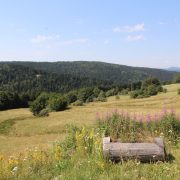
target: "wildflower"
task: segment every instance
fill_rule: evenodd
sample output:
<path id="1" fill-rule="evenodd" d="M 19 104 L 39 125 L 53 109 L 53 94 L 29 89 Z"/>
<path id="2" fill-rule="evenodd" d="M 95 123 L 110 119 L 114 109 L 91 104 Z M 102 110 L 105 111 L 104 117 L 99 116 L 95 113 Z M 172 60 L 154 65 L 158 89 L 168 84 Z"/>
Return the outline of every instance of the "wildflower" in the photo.
<path id="1" fill-rule="evenodd" d="M 162 112 L 164 116 L 165 115 L 167 114 L 167 110 L 166 106 L 163 106 Z"/>
<path id="2" fill-rule="evenodd" d="M 140 114 L 139 117 L 139 121 L 142 122 L 143 118 L 143 114 Z"/>
<path id="3" fill-rule="evenodd" d="M 149 122 L 151 121 L 151 115 L 149 113 L 146 117 L 146 121 Z"/>
<path id="4" fill-rule="evenodd" d="M 137 117 L 136 113 L 134 113 L 133 118 L 135 121 L 137 118 Z"/>
<path id="5" fill-rule="evenodd" d="M 156 122 L 159 118 L 158 119 L 158 114 L 156 112 L 154 115 L 154 119 Z"/>
<path id="6" fill-rule="evenodd" d="M 91 140 L 94 136 L 94 128 L 92 128 L 90 132 L 90 135 L 89 136 Z"/>
<path id="7" fill-rule="evenodd" d="M 96 112 L 96 119 L 100 119 L 100 113 L 98 112 Z"/>
<path id="8" fill-rule="evenodd" d="M 172 130 L 167 131 L 170 133 L 172 133 Z"/>
<path id="9" fill-rule="evenodd" d="M 2 161 L 4 159 L 2 155 L 0 155 L 0 161 Z"/>
<path id="10" fill-rule="evenodd" d="M 62 155 L 62 150 L 60 146 L 56 146 L 55 150 L 54 151 L 54 156 L 56 160 L 60 160 Z"/>
<path id="11" fill-rule="evenodd" d="M 11 172 L 15 173 L 16 171 L 17 173 L 18 168 L 16 165 L 12 170 Z"/>
<path id="12" fill-rule="evenodd" d="M 138 167 L 139 164 L 140 166 L 140 161 L 139 161 L 136 163 Z"/>
<path id="13" fill-rule="evenodd" d="M 164 137 L 164 135 L 161 131 L 160 136 L 160 137 Z"/>
<path id="14" fill-rule="evenodd" d="M 175 113 L 174 107 L 172 106 L 171 105 L 170 113 L 174 115 Z"/>
<path id="15" fill-rule="evenodd" d="M 117 114 L 118 110 L 116 109 L 114 109 L 114 114 Z"/>

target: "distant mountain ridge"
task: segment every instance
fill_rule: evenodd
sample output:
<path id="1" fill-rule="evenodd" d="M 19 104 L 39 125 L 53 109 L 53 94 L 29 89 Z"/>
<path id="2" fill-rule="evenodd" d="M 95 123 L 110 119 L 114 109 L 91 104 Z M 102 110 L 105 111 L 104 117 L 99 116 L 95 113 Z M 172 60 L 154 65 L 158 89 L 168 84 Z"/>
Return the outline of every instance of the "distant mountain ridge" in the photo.
<path id="1" fill-rule="evenodd" d="M 171 81 L 175 75 L 177 73 L 175 72 L 171 72 L 166 70 L 150 68 L 140 67 L 134 67 L 122 65 L 100 62 L 92 61 L 94 62 L 89 61 L 85 61 L 63 62 L 31 62 L 24 62 L 21 61 L 17 62 L 5 62 L 9 64 L 19 65 L 31 68 L 37 70 L 41 70 L 45 72 L 51 73 L 62 74 L 66 74 L 79 77 L 84 77 L 92 79 L 93 78 L 105 81 L 109 81 L 114 83 L 115 84 L 125 84 L 138 81 L 143 80 L 149 77 L 149 76 L 153 76 L 158 78 L 162 81 Z"/>
<path id="2" fill-rule="evenodd" d="M 77 62 L 0 62 L 0 90 L 7 90 L 13 92 L 27 92 L 31 94 L 44 91 L 51 92 L 60 92 L 64 93 L 73 90 L 85 87 L 92 87 L 96 86 L 106 88 L 114 86 L 121 86 L 125 87 L 130 86 L 131 83 L 143 80 L 151 76 L 156 77 L 162 81 L 171 81 L 177 73 L 159 69 L 147 68 L 139 67 L 135 67 L 99 62 L 75 61 Z"/>
<path id="3" fill-rule="evenodd" d="M 104 86 L 108 86 L 112 84 L 112 82 L 109 82 L 96 79 L 92 78 L 91 79 L 86 77 L 80 77 L 67 74 L 60 74 L 52 73 L 40 70 L 41 69 L 33 69 L 32 67 L 24 66 L 18 64 L 10 63 L 6 63 L 2 62 L 4 63 L 0 63 L 0 90 L 7 90 L 11 92 L 22 93 L 22 92 L 26 92 L 29 94 L 39 93 L 44 91 L 49 92 L 59 92 L 63 93 L 76 89 L 86 87 L 99 86 L 103 85 Z"/>
<path id="4" fill-rule="evenodd" d="M 166 69 L 169 71 L 171 71 L 180 72 L 180 67 L 170 67 Z"/>

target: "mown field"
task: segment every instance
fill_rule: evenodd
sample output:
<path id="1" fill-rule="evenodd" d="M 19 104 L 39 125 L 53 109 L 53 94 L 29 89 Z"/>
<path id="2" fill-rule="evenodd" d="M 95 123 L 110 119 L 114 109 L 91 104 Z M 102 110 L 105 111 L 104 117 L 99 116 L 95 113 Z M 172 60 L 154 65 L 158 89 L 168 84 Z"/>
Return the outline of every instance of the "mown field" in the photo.
<path id="1" fill-rule="evenodd" d="M 118 100 L 114 97 L 110 97 L 107 102 L 95 102 L 87 104 L 84 106 L 71 106 L 68 110 L 61 112 L 53 112 L 47 117 L 34 117 L 31 112 L 27 109 L 18 109 L 3 111 L 0 112 L 0 154 L 6 155 L 10 155 L 25 151 L 28 148 L 36 147 L 45 148 L 50 148 L 54 141 L 63 140 L 66 133 L 66 124 L 75 124 L 81 126 L 93 126 L 96 122 L 96 113 L 98 112 L 101 114 L 105 113 L 110 112 L 114 109 L 119 109 L 128 110 L 128 112 L 144 113 L 144 114 L 148 113 L 161 112 L 163 105 L 171 109 L 172 105 L 176 112 L 180 114 L 180 97 L 177 93 L 177 89 L 180 88 L 180 84 L 174 84 L 165 86 L 167 89 L 167 93 L 162 93 L 156 96 L 148 98 L 140 99 L 130 99 L 130 97 L 122 95 Z"/>

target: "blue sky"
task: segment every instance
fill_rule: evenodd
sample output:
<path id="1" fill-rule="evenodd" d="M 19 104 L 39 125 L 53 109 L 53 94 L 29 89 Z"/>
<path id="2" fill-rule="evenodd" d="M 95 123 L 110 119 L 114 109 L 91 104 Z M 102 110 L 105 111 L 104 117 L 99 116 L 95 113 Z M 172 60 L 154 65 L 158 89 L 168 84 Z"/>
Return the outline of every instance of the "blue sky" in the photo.
<path id="1" fill-rule="evenodd" d="M 180 0 L 152 0 L 148 1 L 144 0 L 0 0 L 0 61 L 14 60 L 33 61 L 73 61 L 78 60 L 99 61 L 136 66 L 157 67 L 163 68 L 171 66 L 180 66 Z"/>

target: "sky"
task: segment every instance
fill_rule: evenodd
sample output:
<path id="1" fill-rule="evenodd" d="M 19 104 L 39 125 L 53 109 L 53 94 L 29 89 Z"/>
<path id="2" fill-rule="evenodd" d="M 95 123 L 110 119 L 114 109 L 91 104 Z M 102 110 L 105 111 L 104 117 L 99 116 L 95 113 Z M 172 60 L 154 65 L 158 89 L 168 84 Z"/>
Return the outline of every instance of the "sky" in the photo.
<path id="1" fill-rule="evenodd" d="M 112 63 L 134 66 L 140 66 L 160 68 L 165 68 L 175 66 L 180 66 L 180 0 L 90 0 L 0 0 L 0 61 L 77 61 L 81 60 L 86 61 L 102 61 Z"/>

